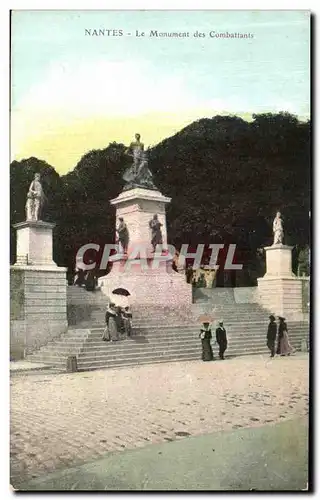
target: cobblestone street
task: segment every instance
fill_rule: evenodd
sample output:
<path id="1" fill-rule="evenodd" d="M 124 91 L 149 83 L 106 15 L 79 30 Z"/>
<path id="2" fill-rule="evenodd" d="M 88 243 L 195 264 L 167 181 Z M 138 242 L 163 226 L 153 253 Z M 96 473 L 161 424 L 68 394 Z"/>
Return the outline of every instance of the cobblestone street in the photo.
<path id="1" fill-rule="evenodd" d="M 40 476 L 55 470 L 97 459 L 113 451 L 133 448 L 224 430 L 266 425 L 306 415 L 308 411 L 308 378 L 309 362 L 307 354 L 297 354 L 291 357 L 270 359 L 267 355 L 204 363 L 200 361 L 142 366 L 69 374 L 21 373 L 11 376 L 11 483 L 17 488 L 22 481 Z"/>

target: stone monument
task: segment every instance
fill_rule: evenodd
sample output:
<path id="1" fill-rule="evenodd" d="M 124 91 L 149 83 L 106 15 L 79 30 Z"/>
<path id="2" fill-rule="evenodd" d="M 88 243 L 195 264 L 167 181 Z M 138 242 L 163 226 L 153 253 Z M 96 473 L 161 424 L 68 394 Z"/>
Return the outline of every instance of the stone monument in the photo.
<path id="1" fill-rule="evenodd" d="M 128 233 L 128 240 L 127 253 L 123 252 L 122 258 L 113 263 L 111 273 L 99 279 L 102 292 L 109 297 L 115 288 L 123 288 L 130 293 L 130 304 L 134 307 L 163 307 L 183 309 L 187 305 L 192 305 L 192 286 L 186 282 L 185 277 L 172 269 L 172 260 L 164 261 L 162 256 L 155 253 L 158 244 L 162 245 L 163 254 L 167 248 L 166 206 L 171 200 L 160 192 L 155 185 L 144 151 L 144 145 L 140 141 L 140 134 L 136 134 L 136 141 L 131 144 L 127 151 L 133 156 L 133 163 L 124 173 L 123 178 L 126 183 L 122 192 L 118 197 L 109 201 L 116 209 L 116 219 L 125 223 Z M 141 250 L 137 256 L 137 249 Z"/>
<path id="2" fill-rule="evenodd" d="M 258 278 L 258 290 L 259 302 L 265 307 L 276 314 L 294 320 L 302 320 L 304 317 L 302 298 L 303 293 L 302 289 L 303 285 L 303 280 L 308 280 L 308 278 L 297 278 L 292 271 L 292 247 L 284 244 L 284 236 L 283 223 L 280 212 L 277 212 L 273 222 L 273 232 L 274 238 L 272 246 L 264 248 L 266 256 L 266 273 L 262 278 Z"/>
<path id="3" fill-rule="evenodd" d="M 67 328 L 66 293 L 66 269 L 57 266 L 53 259 L 52 231 L 56 225 L 40 220 L 45 198 L 39 174 L 35 174 L 35 178 L 31 183 L 27 196 L 26 207 L 26 221 L 15 224 L 17 240 L 17 249 L 16 262 L 10 269 L 10 312 L 11 358 L 20 359 L 37 348 L 45 344 L 50 340 L 64 332 Z"/>

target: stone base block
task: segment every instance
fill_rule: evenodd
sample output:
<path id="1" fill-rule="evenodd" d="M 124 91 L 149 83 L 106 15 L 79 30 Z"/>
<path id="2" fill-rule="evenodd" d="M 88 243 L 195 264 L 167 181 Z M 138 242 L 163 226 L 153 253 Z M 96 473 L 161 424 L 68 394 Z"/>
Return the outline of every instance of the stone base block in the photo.
<path id="1" fill-rule="evenodd" d="M 165 205 L 169 203 L 172 199 L 162 195 L 159 191 L 142 188 L 134 188 L 123 192 L 116 198 L 110 201 L 116 208 L 116 218 L 122 217 L 127 226 L 129 234 L 129 250 L 136 245 L 148 245 L 151 241 L 151 232 L 149 226 L 149 222 L 156 213 L 159 221 L 162 225 L 161 230 L 162 234 L 163 244 L 165 247 L 167 240 L 167 235 L 165 211 Z"/>
<path id="2" fill-rule="evenodd" d="M 18 359 L 32 352 L 67 330 L 67 306 L 66 293 L 67 285 L 65 268 L 51 267 L 18 266 L 11 266 L 10 273 L 10 345 L 11 355 Z"/>
<path id="3" fill-rule="evenodd" d="M 292 247 L 280 244 L 278 245 L 274 245 L 270 247 L 265 247 L 266 257 L 266 273 L 264 277 L 295 277 L 292 271 Z"/>
<path id="4" fill-rule="evenodd" d="M 57 267 L 52 257 L 53 248 L 52 237 L 52 231 L 56 224 L 40 221 L 26 221 L 14 225 L 17 231 L 17 256 L 15 265 L 19 266 L 30 265 L 46 266 Z"/>

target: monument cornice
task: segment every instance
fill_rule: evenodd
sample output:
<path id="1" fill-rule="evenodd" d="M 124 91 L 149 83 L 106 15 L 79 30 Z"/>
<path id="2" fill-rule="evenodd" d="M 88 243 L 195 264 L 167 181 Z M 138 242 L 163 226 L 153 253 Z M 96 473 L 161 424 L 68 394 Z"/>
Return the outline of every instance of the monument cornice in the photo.
<path id="1" fill-rule="evenodd" d="M 267 251 L 273 250 L 277 250 L 281 249 L 286 250 L 286 249 L 291 250 L 295 247 L 291 246 L 290 246 L 282 244 L 274 244 L 276 245 L 267 246 L 269 247 L 264 247 L 264 250 L 269 250 Z"/>
<path id="2" fill-rule="evenodd" d="M 13 227 L 17 229 L 20 229 L 29 227 L 33 227 L 42 228 L 40 227 L 52 229 L 57 225 L 55 223 L 51 223 L 38 220 L 28 220 L 19 223 L 13 224 Z"/>
<path id="3" fill-rule="evenodd" d="M 160 191 L 151 190 L 143 188 L 135 188 L 122 192 L 118 197 L 110 200 L 111 205 L 116 205 L 120 203 L 123 203 L 127 201 L 142 200 L 166 203 L 171 203 L 171 198 L 162 195 Z"/>

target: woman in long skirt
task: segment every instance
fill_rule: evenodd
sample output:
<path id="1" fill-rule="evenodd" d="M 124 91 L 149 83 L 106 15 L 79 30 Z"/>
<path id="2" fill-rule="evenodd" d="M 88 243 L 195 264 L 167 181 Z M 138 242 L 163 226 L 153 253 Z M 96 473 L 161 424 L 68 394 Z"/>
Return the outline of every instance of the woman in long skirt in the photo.
<path id="1" fill-rule="evenodd" d="M 103 333 L 102 340 L 107 341 L 114 341 L 119 339 L 118 329 L 117 314 L 115 307 L 115 304 L 111 303 L 110 303 L 108 308 L 107 309 L 105 317 L 106 322 L 106 326 Z"/>
<path id="2" fill-rule="evenodd" d="M 118 341 L 119 339 L 118 323 L 117 320 L 116 316 L 111 316 L 109 319 L 108 328 L 111 342 L 112 341 Z"/>
<path id="3" fill-rule="evenodd" d="M 205 361 L 209 361 L 213 360 L 213 354 L 211 345 L 210 341 L 212 337 L 211 329 L 209 329 L 209 323 L 205 322 L 204 322 L 202 327 L 200 331 L 199 337 L 201 338 L 202 346 L 202 360 Z"/>
<path id="4" fill-rule="evenodd" d="M 287 325 L 285 321 L 285 318 L 281 317 L 279 317 L 278 338 L 278 346 L 277 353 L 281 355 L 282 356 L 290 355 L 294 350 L 289 341 Z"/>

